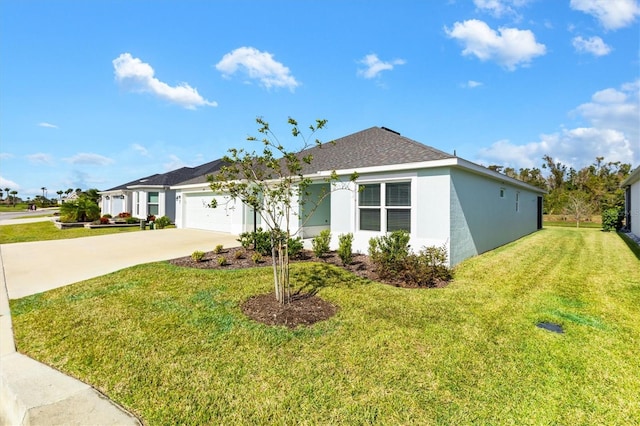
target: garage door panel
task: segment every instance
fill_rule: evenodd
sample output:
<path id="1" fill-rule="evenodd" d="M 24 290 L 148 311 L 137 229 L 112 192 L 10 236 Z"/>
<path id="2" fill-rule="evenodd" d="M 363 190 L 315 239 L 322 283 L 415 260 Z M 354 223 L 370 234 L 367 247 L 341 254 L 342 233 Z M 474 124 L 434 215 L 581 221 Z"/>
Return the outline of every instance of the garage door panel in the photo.
<path id="1" fill-rule="evenodd" d="M 212 194 L 206 195 L 199 194 L 197 195 L 189 195 L 185 197 L 186 204 L 184 213 L 185 215 L 185 227 L 189 228 L 209 230 L 224 232 L 230 232 L 232 220 L 232 210 L 230 210 L 231 205 L 225 197 L 221 196 L 215 196 Z M 214 199 L 218 202 L 216 208 L 211 207 Z"/>

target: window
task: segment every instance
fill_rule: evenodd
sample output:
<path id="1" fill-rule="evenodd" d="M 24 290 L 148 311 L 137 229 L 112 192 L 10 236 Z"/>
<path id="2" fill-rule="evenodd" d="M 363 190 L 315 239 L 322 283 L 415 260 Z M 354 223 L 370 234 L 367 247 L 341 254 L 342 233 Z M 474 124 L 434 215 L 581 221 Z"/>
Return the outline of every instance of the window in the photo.
<path id="1" fill-rule="evenodd" d="M 505 196 L 505 188 L 500 188 L 500 198 L 504 198 Z"/>
<path id="2" fill-rule="evenodd" d="M 517 192 L 516 191 L 515 205 L 515 209 L 517 213 L 519 210 L 519 194 L 521 193 Z"/>
<path id="3" fill-rule="evenodd" d="M 358 204 L 359 206 L 360 230 L 390 232 L 398 230 L 402 230 L 411 231 L 411 182 L 391 182 L 389 183 L 380 183 L 360 185 L 359 199 Z"/>
<path id="4" fill-rule="evenodd" d="M 367 185 L 360 185 L 359 199 L 360 213 L 360 230 L 379 231 L 381 230 L 381 210 L 380 206 L 381 202 L 381 184 L 369 184 Z"/>
<path id="5" fill-rule="evenodd" d="M 159 193 L 157 192 L 148 192 L 147 195 L 147 215 L 155 215 L 153 216 L 159 215 Z"/>

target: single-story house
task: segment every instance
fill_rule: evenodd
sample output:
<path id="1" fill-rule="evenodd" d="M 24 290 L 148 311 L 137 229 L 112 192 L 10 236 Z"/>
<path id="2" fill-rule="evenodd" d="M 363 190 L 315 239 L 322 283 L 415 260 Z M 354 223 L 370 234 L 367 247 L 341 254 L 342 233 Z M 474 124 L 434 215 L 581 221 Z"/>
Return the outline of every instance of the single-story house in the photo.
<path id="1" fill-rule="evenodd" d="M 445 246 L 449 252 L 450 265 L 454 265 L 467 258 L 498 247 L 542 228 L 543 190 L 402 136 L 398 133 L 383 127 L 373 127 L 305 151 L 301 154 L 314 156 L 311 163 L 302 172 L 316 182 L 310 189 L 311 198 L 323 193 L 330 193 L 311 214 L 305 213 L 304 206 L 299 208 L 295 219 L 298 225 L 292 230 L 304 238 L 311 238 L 325 228 L 332 231 L 332 248 L 336 249 L 339 234 L 354 233 L 353 251 L 367 252 L 370 238 L 403 228 L 411 234 L 411 246 L 417 250 L 424 246 Z M 237 234 L 254 229 L 254 213 L 250 206 L 231 201 L 225 194 L 212 193 L 204 174 L 170 187 L 176 193 L 175 222 L 177 227 L 213 230 Z M 334 170 L 342 182 L 329 185 L 325 180 Z M 355 171 L 360 176 L 354 183 L 349 178 Z M 256 227 L 261 225 L 257 216 Z"/>
<path id="2" fill-rule="evenodd" d="M 217 160 L 195 167 L 185 167 L 162 174 L 156 174 L 135 180 L 104 191 L 100 191 L 101 198 L 100 205 L 102 215 L 107 214 L 114 216 L 124 212 L 130 213 L 134 217 L 145 218 L 151 215 L 159 217 L 167 216 L 174 222 L 176 214 L 176 192 L 170 186 L 198 176 L 205 176 L 219 170 L 222 164 L 221 160 Z"/>
<path id="3" fill-rule="evenodd" d="M 633 234 L 640 237 L 640 167 L 636 167 L 636 169 L 623 181 L 621 185 L 625 190 L 625 228 L 629 230 Z"/>

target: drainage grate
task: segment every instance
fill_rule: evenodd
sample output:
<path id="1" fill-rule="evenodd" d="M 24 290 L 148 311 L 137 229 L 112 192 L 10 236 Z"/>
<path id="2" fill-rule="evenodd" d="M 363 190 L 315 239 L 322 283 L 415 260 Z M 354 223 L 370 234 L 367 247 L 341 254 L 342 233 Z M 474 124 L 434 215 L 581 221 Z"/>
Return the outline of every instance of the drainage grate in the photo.
<path id="1" fill-rule="evenodd" d="M 553 323 L 547 322 L 541 322 L 536 325 L 536 326 L 543 329 L 553 332 L 562 334 L 564 331 L 561 325 Z"/>

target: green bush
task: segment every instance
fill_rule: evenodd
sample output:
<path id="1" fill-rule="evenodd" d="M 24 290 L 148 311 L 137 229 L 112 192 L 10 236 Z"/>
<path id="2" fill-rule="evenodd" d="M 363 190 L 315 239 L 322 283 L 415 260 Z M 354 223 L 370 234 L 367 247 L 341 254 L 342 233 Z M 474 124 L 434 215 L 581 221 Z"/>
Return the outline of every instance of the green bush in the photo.
<path id="1" fill-rule="evenodd" d="M 618 208 L 610 208 L 602 211 L 602 227 L 604 231 L 614 231 L 618 230 L 622 228 L 623 212 Z"/>
<path id="2" fill-rule="evenodd" d="M 163 229 L 171 224 L 171 219 L 166 216 L 163 216 L 156 218 L 155 222 L 154 222 L 156 227 L 159 229 Z"/>
<path id="3" fill-rule="evenodd" d="M 447 264 L 448 257 L 446 247 L 440 247 L 430 246 L 424 248 L 417 254 L 410 253 L 406 258 L 402 275 L 407 283 L 419 286 L 432 287 L 436 285 L 441 281 L 449 281 L 452 277 L 452 273 Z"/>
<path id="4" fill-rule="evenodd" d="M 271 256 L 272 252 L 272 241 L 277 242 L 279 238 L 284 238 L 284 233 L 276 231 L 264 231 L 259 227 L 256 232 L 247 232 L 240 234 L 240 238 L 238 240 L 243 248 L 247 249 L 252 248 L 263 256 Z M 289 256 L 292 257 L 298 256 L 302 252 L 303 248 L 302 238 L 298 237 L 289 239 L 288 250 Z"/>
<path id="5" fill-rule="evenodd" d="M 219 254 L 222 253 L 223 249 L 223 245 L 221 244 L 219 244 L 215 246 L 214 250 L 213 250 L 215 254 Z"/>
<path id="6" fill-rule="evenodd" d="M 404 269 L 406 259 L 410 252 L 410 247 L 409 243 L 410 237 L 409 233 L 403 230 L 398 230 L 383 236 L 371 238 L 369 242 L 369 255 L 372 261 L 378 268 L 378 272 L 382 277 L 387 278 L 395 276 Z"/>
<path id="7" fill-rule="evenodd" d="M 324 257 L 330 250 L 331 233 L 329 229 L 325 229 L 318 235 L 312 239 L 312 248 L 315 255 L 319 258 Z"/>
<path id="8" fill-rule="evenodd" d="M 217 258 L 218 265 L 221 266 L 225 266 L 227 262 L 225 257 L 223 256 L 221 256 Z"/>
<path id="9" fill-rule="evenodd" d="M 82 222 L 91 222 L 100 219 L 100 208 L 97 203 L 88 197 L 83 195 L 77 199 L 68 201 L 64 203 L 60 206 L 60 210 L 61 222 L 65 223 Z"/>
<path id="10" fill-rule="evenodd" d="M 261 263 L 263 260 L 262 255 L 258 252 L 254 252 L 251 257 L 252 261 L 256 264 Z"/>
<path id="11" fill-rule="evenodd" d="M 341 260 L 344 265 L 348 265 L 352 263 L 353 257 L 352 249 L 353 237 L 353 233 L 343 234 L 339 235 L 339 245 L 337 253 Z"/>
<path id="12" fill-rule="evenodd" d="M 195 251 L 191 254 L 191 258 L 196 262 L 201 262 L 203 259 L 205 255 L 206 254 L 202 251 Z"/>
<path id="13" fill-rule="evenodd" d="M 139 218 L 131 217 L 126 217 L 125 220 L 126 223 L 129 224 L 136 224 L 140 222 L 140 220 Z"/>
<path id="14" fill-rule="evenodd" d="M 271 255 L 271 235 L 269 231 L 264 231 L 259 227 L 256 232 L 247 232 L 240 234 L 240 238 L 238 240 L 243 248 L 248 249 L 252 248 L 257 252 L 264 256 Z"/>

